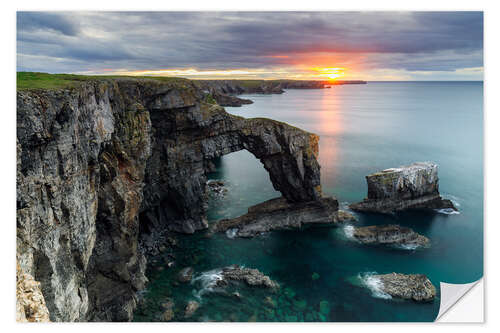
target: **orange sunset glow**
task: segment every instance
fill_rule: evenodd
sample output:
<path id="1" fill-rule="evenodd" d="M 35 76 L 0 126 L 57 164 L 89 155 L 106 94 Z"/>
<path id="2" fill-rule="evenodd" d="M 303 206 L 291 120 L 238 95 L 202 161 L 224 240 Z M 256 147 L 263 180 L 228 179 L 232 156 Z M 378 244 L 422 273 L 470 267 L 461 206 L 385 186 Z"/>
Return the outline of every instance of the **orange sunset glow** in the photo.
<path id="1" fill-rule="evenodd" d="M 325 77 L 332 81 L 344 76 L 345 76 L 345 68 L 312 68 L 312 70 L 317 71 L 319 77 Z"/>

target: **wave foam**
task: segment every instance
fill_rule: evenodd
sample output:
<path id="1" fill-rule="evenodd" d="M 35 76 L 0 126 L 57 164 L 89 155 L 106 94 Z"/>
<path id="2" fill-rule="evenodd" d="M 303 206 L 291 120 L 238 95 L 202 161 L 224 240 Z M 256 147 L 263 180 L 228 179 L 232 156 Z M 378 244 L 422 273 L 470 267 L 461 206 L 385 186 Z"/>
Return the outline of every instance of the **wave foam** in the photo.
<path id="1" fill-rule="evenodd" d="M 399 244 L 394 246 L 397 247 L 395 248 L 406 250 L 415 250 L 421 246 L 417 244 Z"/>
<path id="2" fill-rule="evenodd" d="M 449 215 L 460 214 L 460 212 L 458 211 L 456 211 L 450 208 L 445 208 L 441 209 L 436 209 L 435 211 L 441 214 Z"/>
<path id="3" fill-rule="evenodd" d="M 461 206 L 460 202 L 462 201 L 461 198 L 455 196 L 450 194 L 443 194 L 443 196 L 445 199 L 449 199 L 456 207 L 460 207 Z"/>
<path id="4" fill-rule="evenodd" d="M 345 236 L 349 239 L 353 240 L 354 238 L 353 233 L 354 235 L 354 227 L 351 225 L 345 225 L 343 229 Z"/>
<path id="5" fill-rule="evenodd" d="M 239 229 L 237 228 L 234 228 L 226 230 L 226 236 L 231 239 L 235 238 Z"/>
<path id="6" fill-rule="evenodd" d="M 377 272 L 368 272 L 370 273 L 359 274 L 359 278 L 364 286 L 366 286 L 372 292 L 372 296 L 377 298 L 386 299 L 392 299 L 391 295 L 388 294 L 383 291 L 383 283 L 379 278 L 375 277 L 376 273 Z"/>
<path id="7" fill-rule="evenodd" d="M 223 280 L 222 272 L 221 268 L 208 271 L 204 272 L 197 276 L 192 279 L 191 284 L 199 283 L 201 289 L 193 290 L 193 296 L 200 300 L 202 296 L 208 293 L 216 291 L 217 282 Z"/>

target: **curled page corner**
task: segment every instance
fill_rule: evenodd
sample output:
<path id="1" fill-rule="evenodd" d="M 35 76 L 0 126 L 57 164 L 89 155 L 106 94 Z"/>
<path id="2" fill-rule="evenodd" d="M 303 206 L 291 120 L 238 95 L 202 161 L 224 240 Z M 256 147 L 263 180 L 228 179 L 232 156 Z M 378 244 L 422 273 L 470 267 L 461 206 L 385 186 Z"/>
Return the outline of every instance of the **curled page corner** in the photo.
<path id="1" fill-rule="evenodd" d="M 441 282 L 440 285 L 440 309 L 438 314 L 435 320 L 437 322 L 445 322 L 449 320 L 444 320 L 443 316 L 469 292 L 473 288 L 480 283 L 482 288 L 483 279 L 482 278 L 478 280 L 471 283 L 463 284 L 453 284 Z M 481 301 L 482 303 L 483 296 L 482 298 L 483 289 L 481 288 Z M 483 319 L 482 312 L 483 308 L 481 303 L 481 317 Z M 472 305 L 475 309 L 477 304 Z M 468 321 L 467 319 L 462 322 Z"/>

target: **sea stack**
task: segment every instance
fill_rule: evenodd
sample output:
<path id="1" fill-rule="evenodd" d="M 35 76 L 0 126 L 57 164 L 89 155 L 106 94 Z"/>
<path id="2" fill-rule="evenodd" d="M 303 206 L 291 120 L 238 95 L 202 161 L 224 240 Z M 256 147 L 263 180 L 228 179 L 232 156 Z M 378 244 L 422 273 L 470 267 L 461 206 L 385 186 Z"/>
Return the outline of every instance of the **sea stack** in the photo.
<path id="1" fill-rule="evenodd" d="M 438 186 L 438 166 L 430 162 L 417 162 L 408 166 L 404 166 L 397 168 L 391 168 L 366 176 L 368 188 L 368 196 L 361 202 L 349 205 L 351 209 L 359 211 L 383 213 L 389 214 L 408 209 L 448 209 L 457 210 L 451 201 L 442 198 L 439 193 Z"/>

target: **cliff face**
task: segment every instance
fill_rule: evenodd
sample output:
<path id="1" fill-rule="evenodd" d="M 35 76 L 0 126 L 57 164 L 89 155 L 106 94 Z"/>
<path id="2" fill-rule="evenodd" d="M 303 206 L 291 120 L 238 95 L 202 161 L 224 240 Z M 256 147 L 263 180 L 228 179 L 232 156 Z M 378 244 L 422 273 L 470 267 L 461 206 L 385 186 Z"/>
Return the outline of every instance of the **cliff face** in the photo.
<path id="1" fill-rule="evenodd" d="M 318 200 L 321 196 L 319 166 L 316 159 L 318 152 L 318 137 L 286 124 L 266 119 L 246 119 L 227 114 L 221 106 L 205 103 L 205 93 L 190 81 L 159 82 L 154 80 L 126 79 L 104 80 L 84 82 L 76 88 L 51 91 L 19 91 L 17 96 L 17 258 L 20 268 L 39 282 L 52 321 L 130 320 L 137 301 L 136 292 L 144 288 L 146 259 L 140 250 L 142 235 L 161 235 L 165 229 L 190 233 L 207 227 L 204 208 L 205 174 L 210 168 L 210 159 L 246 148 L 260 159 L 269 174 L 274 187 L 281 192 L 288 202 L 294 203 Z"/>

